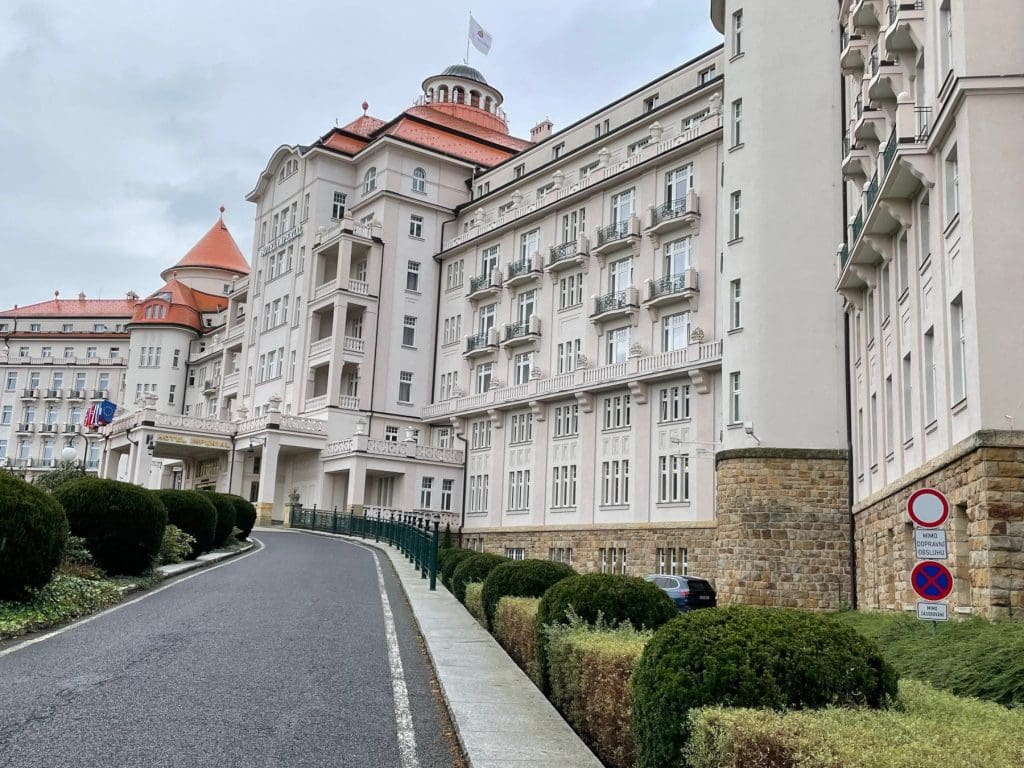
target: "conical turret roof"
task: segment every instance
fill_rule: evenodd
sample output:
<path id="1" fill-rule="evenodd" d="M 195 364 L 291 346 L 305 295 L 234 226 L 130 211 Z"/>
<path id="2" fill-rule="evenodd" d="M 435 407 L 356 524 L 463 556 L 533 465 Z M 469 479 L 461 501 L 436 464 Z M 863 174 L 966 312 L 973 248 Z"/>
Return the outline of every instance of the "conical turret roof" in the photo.
<path id="1" fill-rule="evenodd" d="M 249 266 L 223 221 L 224 208 L 220 207 L 221 216 L 206 234 L 172 267 L 161 274 L 166 280 L 166 274 L 180 268 L 194 267 L 216 269 L 244 275 L 249 273 Z"/>

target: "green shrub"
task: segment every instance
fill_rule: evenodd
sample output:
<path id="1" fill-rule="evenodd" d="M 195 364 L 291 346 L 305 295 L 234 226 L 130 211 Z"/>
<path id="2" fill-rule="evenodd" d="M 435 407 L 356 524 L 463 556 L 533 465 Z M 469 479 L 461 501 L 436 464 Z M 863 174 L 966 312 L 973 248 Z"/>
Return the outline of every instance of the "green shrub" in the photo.
<path id="1" fill-rule="evenodd" d="M 450 523 L 446 523 L 439 545 L 439 549 L 451 549 L 453 546 L 453 541 Z"/>
<path id="2" fill-rule="evenodd" d="M 438 572 L 440 576 L 442 584 L 451 591 L 451 576 L 457 566 L 465 559 L 473 555 L 478 553 L 470 549 L 453 548 L 453 549 L 440 550 L 438 556 Z"/>
<path id="3" fill-rule="evenodd" d="M 504 596 L 540 597 L 555 583 L 575 574 L 572 568 L 566 564 L 544 560 L 528 559 L 503 563 L 489 573 L 484 583 L 483 594 L 483 606 L 486 619 L 485 626 L 491 626 L 498 601 Z"/>
<path id="4" fill-rule="evenodd" d="M 635 763 L 635 745 L 631 729 L 632 697 L 630 678 L 652 633 L 635 631 L 627 622 L 611 629 L 603 626 L 595 627 L 578 620 L 567 624 L 552 624 L 547 629 L 551 700 L 604 765 L 610 768 L 631 768 Z"/>
<path id="5" fill-rule="evenodd" d="M 85 539 L 88 548 L 99 565 L 109 573 L 136 575 L 150 569 L 159 550 L 167 519 L 167 512 L 154 493 L 136 485 L 111 480 L 88 477 L 64 483 L 54 491 L 54 496 L 64 508 L 72 534 Z"/>
<path id="6" fill-rule="evenodd" d="M 217 511 L 207 494 L 199 491 L 173 490 L 161 490 L 153 492 L 160 498 L 167 510 L 168 521 L 187 533 L 195 539 L 194 543 L 187 559 L 194 559 L 200 554 L 212 548 L 216 531 Z"/>
<path id="7" fill-rule="evenodd" d="M 594 625 L 600 619 L 612 627 L 627 621 L 635 628 L 654 630 L 679 614 L 674 603 L 662 590 L 641 578 L 618 575 L 592 573 L 567 577 L 544 592 L 538 611 L 535 627 L 541 676 L 545 687 L 547 679 L 547 662 L 545 625 L 568 622 L 571 612 L 586 622 Z"/>
<path id="8" fill-rule="evenodd" d="M 53 471 L 38 476 L 33 482 L 35 486 L 45 491 L 52 492 L 64 484 L 88 476 L 81 464 L 61 461 Z"/>
<path id="9" fill-rule="evenodd" d="M 455 568 L 450 578 L 452 594 L 465 605 L 465 590 L 466 584 L 476 581 L 482 582 L 494 567 L 508 561 L 504 557 L 489 553 L 476 553 L 462 560 Z"/>
<path id="10" fill-rule="evenodd" d="M 116 584 L 108 580 L 89 579 L 57 572 L 47 584 L 31 596 L 26 602 L 8 603 L 0 602 L 0 639 L 50 627 L 99 610 L 119 602 L 121 593 Z"/>
<path id="11" fill-rule="evenodd" d="M 213 504 L 217 513 L 217 519 L 213 547 L 218 548 L 224 546 L 234 529 L 236 516 L 236 508 L 232 497 L 228 495 L 211 491 L 206 491 L 206 496 Z"/>
<path id="12" fill-rule="evenodd" d="M 240 531 L 237 537 L 240 541 L 248 538 L 256 522 L 257 516 L 257 512 L 255 506 L 249 501 L 243 497 L 231 494 L 225 495 L 231 500 L 234 505 L 236 515 L 234 524 Z"/>
<path id="13" fill-rule="evenodd" d="M 884 657 L 901 675 L 925 681 L 958 695 L 985 699 L 1005 705 L 1024 705 L 1024 623 L 1006 621 L 992 622 L 979 618 L 940 623 L 936 626 L 934 637 L 928 622 L 921 622 L 915 617 L 892 613 L 864 613 L 848 611 L 831 615 L 833 619 L 853 628 L 876 641 Z"/>
<path id="14" fill-rule="evenodd" d="M 60 563 L 68 535 L 68 523 L 64 512 L 57 500 L 43 491 L 32 486 L 11 473 L 0 470 L 0 600 L 24 598 L 33 590 L 41 587 L 47 583 Z"/>
<path id="15" fill-rule="evenodd" d="M 483 582 L 469 582 L 465 588 L 465 606 L 470 613 L 478 622 L 486 627 L 486 621 L 483 610 L 482 596 Z"/>
<path id="16" fill-rule="evenodd" d="M 162 565 L 179 563 L 186 559 L 191 553 L 196 539 L 172 524 L 168 524 L 165 528 L 157 559 L 157 564 Z"/>
<path id="17" fill-rule="evenodd" d="M 1018 768 L 1024 764 L 1024 709 L 1006 709 L 996 704 L 954 696 L 917 681 L 901 680 L 899 686 L 900 706 L 887 710 L 829 708 L 782 713 L 766 710 L 708 708 L 690 713 L 692 735 L 687 755 L 691 768 L 904 768 L 939 766 L 943 768 Z"/>
<path id="18" fill-rule="evenodd" d="M 536 685 L 540 686 L 540 676 L 537 662 L 536 637 L 534 630 L 534 623 L 540 598 L 518 597 L 503 597 L 498 602 L 492 622 L 494 636 L 510 656 Z"/>
<path id="19" fill-rule="evenodd" d="M 821 615 L 798 610 L 747 606 L 732 606 L 686 613 L 658 630 L 647 646 L 633 676 L 634 712 L 633 726 L 640 768 L 665 768 L 676 765 L 689 739 L 689 710 L 711 705 L 797 709 L 841 705 L 883 706 L 896 694 L 896 673 L 884 662 L 875 643 Z"/>

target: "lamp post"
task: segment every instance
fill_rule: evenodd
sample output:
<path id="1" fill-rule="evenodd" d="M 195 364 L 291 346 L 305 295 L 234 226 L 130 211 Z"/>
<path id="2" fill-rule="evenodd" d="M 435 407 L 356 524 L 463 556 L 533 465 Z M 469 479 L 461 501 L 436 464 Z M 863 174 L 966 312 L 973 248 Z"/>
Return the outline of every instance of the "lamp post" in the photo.
<path id="1" fill-rule="evenodd" d="M 78 453 L 73 444 L 75 439 L 82 439 L 87 453 L 82 457 L 80 466 L 84 471 L 88 455 L 89 438 L 85 435 L 80 433 L 73 433 L 65 436 L 69 443 L 61 450 L 60 456 L 63 462 L 71 467 L 78 466 Z"/>

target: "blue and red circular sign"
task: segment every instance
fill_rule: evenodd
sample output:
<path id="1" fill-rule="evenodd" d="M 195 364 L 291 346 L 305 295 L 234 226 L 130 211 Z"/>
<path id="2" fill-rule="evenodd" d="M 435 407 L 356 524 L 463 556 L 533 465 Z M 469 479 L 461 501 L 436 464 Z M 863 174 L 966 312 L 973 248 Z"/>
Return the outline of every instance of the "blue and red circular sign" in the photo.
<path id="1" fill-rule="evenodd" d="M 917 595 L 926 600 L 936 601 L 946 599 L 953 589 L 953 576 L 949 570 L 944 564 L 934 561 L 923 561 L 916 564 L 911 573 L 911 585 Z"/>

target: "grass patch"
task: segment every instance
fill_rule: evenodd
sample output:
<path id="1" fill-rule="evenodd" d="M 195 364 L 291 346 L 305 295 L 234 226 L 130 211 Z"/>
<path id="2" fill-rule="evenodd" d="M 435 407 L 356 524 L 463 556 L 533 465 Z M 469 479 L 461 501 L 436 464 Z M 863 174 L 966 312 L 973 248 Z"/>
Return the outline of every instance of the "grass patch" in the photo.
<path id="1" fill-rule="evenodd" d="M 117 584 L 107 579 L 88 579 L 66 573 L 57 573 L 50 582 L 35 593 L 32 598 L 24 602 L 0 602 L 0 640 L 29 632 L 48 628 L 102 609 L 119 602 L 121 597 Z"/>
<path id="2" fill-rule="evenodd" d="M 920 768 L 931 765 L 946 768 L 1018 768 L 1024 764 L 1024 709 L 1007 709 L 993 703 L 957 697 L 915 680 L 901 680 L 898 706 L 888 710 L 833 708 L 782 713 L 766 710 L 708 708 L 691 713 L 692 736 L 688 749 L 688 765 L 694 768 Z"/>
<path id="3" fill-rule="evenodd" d="M 482 597 L 483 586 L 483 582 L 470 582 L 465 585 L 465 605 L 467 609 L 482 626 L 486 627 L 486 621 Z"/>
<path id="4" fill-rule="evenodd" d="M 500 599 L 495 610 L 492 633 L 509 655 L 536 685 L 540 686 L 540 679 L 534 625 L 540 598 L 506 596 Z"/>
<path id="5" fill-rule="evenodd" d="M 901 675 L 928 682 L 937 687 L 961 696 L 984 699 L 1006 705 L 1024 705 L 1024 622 L 990 622 L 980 618 L 938 623 L 934 637 L 928 624 L 906 614 L 875 613 L 848 611 L 832 615 L 834 619 L 851 627 L 877 642 L 884 657 Z"/>

